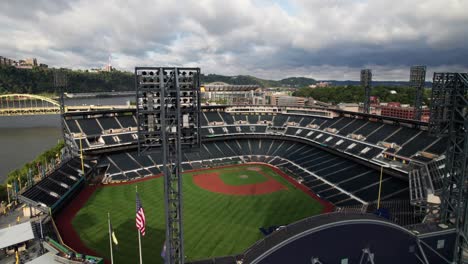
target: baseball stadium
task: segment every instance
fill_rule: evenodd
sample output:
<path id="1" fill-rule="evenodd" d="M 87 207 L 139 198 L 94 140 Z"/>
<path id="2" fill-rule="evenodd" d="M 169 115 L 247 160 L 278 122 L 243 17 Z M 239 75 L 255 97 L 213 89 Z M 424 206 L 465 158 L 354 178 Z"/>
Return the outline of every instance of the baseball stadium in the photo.
<path id="1" fill-rule="evenodd" d="M 184 149 L 182 157 L 184 247 L 185 263 L 375 263 L 416 263 L 427 258 L 438 263 L 451 259 L 456 229 L 427 221 L 430 214 L 421 205 L 427 202 L 428 192 L 435 198 L 440 191 L 447 138 L 431 136 L 428 132 L 428 124 L 418 121 L 317 107 L 222 106 L 202 106 L 200 118 L 201 146 Z M 146 215 L 146 233 L 141 238 L 142 258 L 149 263 L 163 263 L 162 253 L 165 240 L 165 222 L 162 150 L 146 155 L 138 155 L 137 114 L 135 109 L 65 112 L 62 119 L 65 142 L 71 154 L 56 169 L 19 196 L 19 200 L 39 211 L 52 214 L 51 221 L 42 223 L 41 231 L 64 252 L 75 252 L 81 256 L 96 256 L 97 260 L 108 262 L 110 258 L 108 220 L 111 219 L 116 242 L 113 248 L 113 260 L 118 263 L 133 263 L 139 258 L 138 231 L 135 227 L 135 201 L 137 192 Z"/>
<path id="2" fill-rule="evenodd" d="M 246 104 L 216 105 L 201 104 L 200 95 L 205 87 L 199 81 L 200 68 L 136 68 L 135 70 L 136 107 L 64 111 L 62 100 L 60 120 L 64 145 L 61 152 L 39 179 L 29 179 L 25 187 L 13 193 L 15 212 L 19 214 L 15 225 L 0 229 L 0 249 L 5 249 L 6 263 L 16 257 L 16 262 L 24 259 L 33 264 L 52 263 L 135 263 L 182 263 L 206 264 L 359 263 L 465 263 L 468 255 L 465 245 L 463 211 L 466 204 L 464 189 L 467 164 L 467 106 L 468 74 L 434 73 L 429 122 L 370 113 L 370 70 L 361 70 L 361 81 L 367 92 L 362 111 L 347 111 L 321 103 L 305 106 L 281 106 Z M 236 95 L 253 94 L 252 86 L 217 85 L 207 88 Z M 411 70 L 411 78 L 425 76 L 425 68 L 418 66 Z M 21 224 L 19 213 L 30 219 Z"/>

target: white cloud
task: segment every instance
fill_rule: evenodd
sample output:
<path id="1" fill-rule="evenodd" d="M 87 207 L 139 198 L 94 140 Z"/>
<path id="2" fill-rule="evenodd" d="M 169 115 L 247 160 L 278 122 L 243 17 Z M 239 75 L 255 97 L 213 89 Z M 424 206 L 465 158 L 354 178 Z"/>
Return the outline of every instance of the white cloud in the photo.
<path id="1" fill-rule="evenodd" d="M 63 1 L 57 3 L 35 0 L 17 0 L 0 2 L 0 34 L 9 38 L 0 38 L 1 56 L 19 58 L 35 56 L 42 61 L 51 65 L 77 68 L 97 67 L 106 64 L 110 53 L 114 65 L 121 69 L 131 70 L 135 65 L 198 65 L 206 73 L 233 74 L 249 74 L 276 79 L 288 76 L 308 76 L 323 79 L 358 79 L 359 68 L 371 66 L 374 70 L 376 78 L 406 80 L 409 66 L 413 64 L 428 64 L 428 69 L 466 71 L 468 51 L 468 14 L 468 1 L 458 0 L 414 0 L 395 3 L 390 0 L 297 0 L 272 2 L 260 0 L 204 0 L 172 1 L 153 0 L 141 1 L 132 0 L 104 1 L 87 0 Z"/>

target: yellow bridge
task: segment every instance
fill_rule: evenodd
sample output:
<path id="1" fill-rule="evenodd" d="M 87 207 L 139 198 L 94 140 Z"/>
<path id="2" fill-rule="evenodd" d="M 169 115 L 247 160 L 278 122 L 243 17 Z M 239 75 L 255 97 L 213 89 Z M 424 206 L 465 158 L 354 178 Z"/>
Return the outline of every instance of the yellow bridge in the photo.
<path id="1" fill-rule="evenodd" d="M 60 114 L 60 103 L 53 99 L 38 95 L 24 94 L 5 94 L 0 96 L 0 116 L 34 115 L 55 114 Z M 135 106 L 119 105 L 85 105 L 81 106 L 64 106 L 64 112 L 79 111 L 103 110 L 116 109 L 127 109 Z"/>

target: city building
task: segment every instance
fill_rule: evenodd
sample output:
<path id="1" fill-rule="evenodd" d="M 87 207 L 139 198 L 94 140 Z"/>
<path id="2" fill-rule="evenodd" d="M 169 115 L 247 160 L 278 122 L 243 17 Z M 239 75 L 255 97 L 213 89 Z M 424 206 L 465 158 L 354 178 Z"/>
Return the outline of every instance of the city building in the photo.
<path id="1" fill-rule="evenodd" d="M 20 60 L 19 60 L 16 66 L 17 68 L 24 69 L 31 69 L 38 66 L 37 59 L 35 58 L 26 58 L 28 59 Z"/>
<path id="2" fill-rule="evenodd" d="M 265 94 L 258 85 L 233 85 L 221 82 L 217 82 L 213 83 L 207 84 L 201 86 L 202 97 L 206 102 L 210 102 L 215 103 L 231 105 L 247 104 L 252 105 L 261 105 L 265 104 Z"/>
<path id="3" fill-rule="evenodd" d="M 306 101 L 304 97 L 287 96 L 283 96 L 278 98 L 277 103 L 278 106 L 291 106 L 302 107 L 305 105 L 305 101 Z"/>
<path id="4" fill-rule="evenodd" d="M 3 66 L 15 66 L 17 62 L 11 59 L 1 56 L 0 57 L 0 65 Z"/>
<path id="5" fill-rule="evenodd" d="M 296 106 L 300 107 L 305 106 L 307 100 L 303 97 L 290 96 L 290 95 L 284 92 L 277 92 L 266 95 L 266 98 L 267 104 L 277 106 Z"/>
<path id="6" fill-rule="evenodd" d="M 104 66 L 102 70 L 102 71 L 106 72 L 110 72 L 114 70 L 115 69 L 111 66 L 113 65 L 108 64 Z"/>
<path id="7" fill-rule="evenodd" d="M 331 82 L 327 82 L 321 81 L 317 83 L 312 85 L 309 85 L 309 88 L 319 88 L 328 87 L 332 85 L 332 83 Z"/>
<path id="8" fill-rule="evenodd" d="M 373 105 L 378 105 L 380 102 L 380 100 L 378 96 L 370 96 L 370 104 Z"/>
<path id="9" fill-rule="evenodd" d="M 414 107 L 412 107 L 408 105 L 403 105 L 398 102 L 388 102 L 390 103 L 380 105 L 378 108 L 380 108 L 380 115 L 405 119 L 413 119 L 414 117 L 415 112 Z M 430 111 L 428 107 L 423 107 L 422 110 L 422 114 L 421 121 L 428 122 L 429 120 Z"/>
<path id="10" fill-rule="evenodd" d="M 11 66 L 22 69 L 32 69 L 33 67 L 37 67 L 48 68 L 48 64 L 38 64 L 38 62 L 36 58 L 27 58 L 23 60 L 16 61 L 2 56 L 0 56 L 0 65 Z"/>

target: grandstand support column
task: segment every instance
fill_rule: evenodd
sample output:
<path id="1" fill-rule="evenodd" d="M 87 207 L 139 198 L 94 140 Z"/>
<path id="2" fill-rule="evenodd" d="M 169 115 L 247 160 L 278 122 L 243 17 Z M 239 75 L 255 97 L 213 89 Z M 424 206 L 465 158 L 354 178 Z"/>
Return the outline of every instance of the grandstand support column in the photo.
<path id="1" fill-rule="evenodd" d="M 421 120 L 422 112 L 422 107 L 424 90 L 426 71 L 426 66 L 412 66 L 410 70 L 410 86 L 415 89 L 414 113 L 414 119 L 419 121 Z"/>
<path id="2" fill-rule="evenodd" d="M 450 113 L 448 120 L 448 142 L 446 154 L 446 165 L 447 177 L 443 184 L 441 210 L 441 222 L 450 226 L 455 226 L 456 230 L 455 248 L 453 258 L 454 263 L 467 263 L 468 241 L 467 237 L 468 233 L 468 192 L 467 188 L 468 158 L 468 74 L 464 73 L 435 73 L 434 82 L 439 90 L 445 90 L 444 94 L 450 94 L 450 99 L 449 104 L 446 104 L 448 109 L 439 109 L 444 113 Z M 440 130 L 440 124 L 435 123 Z"/>
<path id="3" fill-rule="evenodd" d="M 371 87 L 372 77 L 372 73 L 370 69 L 362 69 L 360 77 L 361 85 L 364 89 L 365 90 L 365 94 L 363 106 L 363 112 L 367 114 L 371 113 L 370 112 L 370 101 Z"/>

